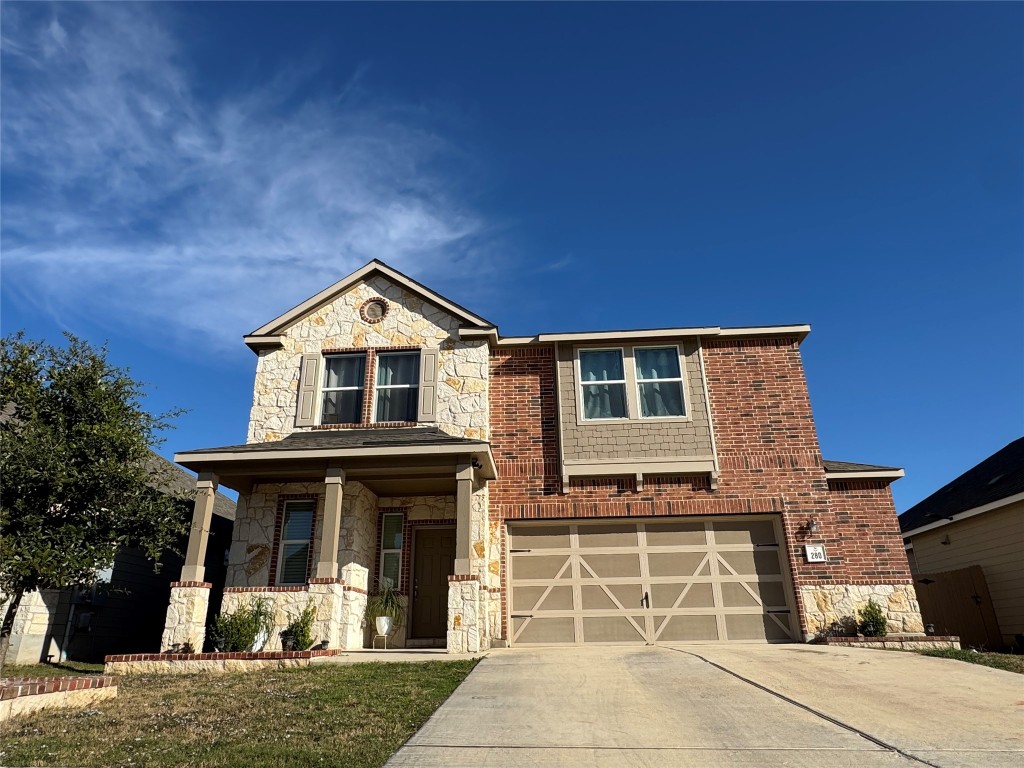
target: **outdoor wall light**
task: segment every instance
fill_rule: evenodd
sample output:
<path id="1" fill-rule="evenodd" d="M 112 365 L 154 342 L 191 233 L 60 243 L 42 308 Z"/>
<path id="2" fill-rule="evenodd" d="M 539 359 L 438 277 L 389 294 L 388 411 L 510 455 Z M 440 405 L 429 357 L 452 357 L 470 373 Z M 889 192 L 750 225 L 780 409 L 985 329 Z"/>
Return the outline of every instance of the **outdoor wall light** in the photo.
<path id="1" fill-rule="evenodd" d="M 807 524 L 807 528 L 808 534 L 812 535 L 817 534 L 819 530 L 819 526 L 818 522 L 816 518 L 810 518 Z"/>

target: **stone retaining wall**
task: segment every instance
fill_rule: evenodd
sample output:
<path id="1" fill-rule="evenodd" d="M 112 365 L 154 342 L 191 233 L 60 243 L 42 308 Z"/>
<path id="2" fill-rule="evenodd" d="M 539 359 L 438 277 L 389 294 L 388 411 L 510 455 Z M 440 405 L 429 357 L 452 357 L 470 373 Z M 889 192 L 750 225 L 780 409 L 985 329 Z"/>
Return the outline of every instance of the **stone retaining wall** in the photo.
<path id="1" fill-rule="evenodd" d="M 105 660 L 105 672 L 120 674 L 180 674 L 232 672 L 265 669 L 277 669 L 309 666 L 312 659 L 340 655 L 345 652 L 339 648 L 325 650 L 241 652 L 186 654 L 132 654 L 107 656 Z"/>
<path id="2" fill-rule="evenodd" d="M 116 697 L 117 693 L 117 678 L 109 676 L 90 676 L 84 677 L 67 676 L 59 677 L 0 678 L 0 722 L 16 716 L 46 708 L 65 707 L 86 707 L 100 700 Z"/>
<path id="3" fill-rule="evenodd" d="M 835 631 L 845 618 L 856 617 L 856 611 L 865 607 L 871 598 L 881 607 L 889 623 L 889 630 L 895 633 L 922 634 L 925 630 L 913 584 L 851 585 L 841 585 L 823 586 L 800 586 L 799 591 L 809 638 L 816 636 L 823 636 Z"/>
<path id="4" fill-rule="evenodd" d="M 879 638 L 873 637 L 824 637 L 818 642 L 831 646 L 873 648 L 905 650 L 946 649 L 944 648 L 960 649 L 960 638 L 956 636 L 893 635 Z"/>

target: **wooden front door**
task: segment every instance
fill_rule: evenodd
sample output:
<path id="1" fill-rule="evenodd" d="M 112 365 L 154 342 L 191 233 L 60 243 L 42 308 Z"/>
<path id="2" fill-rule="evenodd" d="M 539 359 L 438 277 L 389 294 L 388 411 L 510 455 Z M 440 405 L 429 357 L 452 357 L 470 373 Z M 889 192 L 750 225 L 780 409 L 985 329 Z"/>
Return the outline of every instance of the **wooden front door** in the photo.
<path id="1" fill-rule="evenodd" d="M 454 528 L 418 528 L 414 534 L 414 557 L 412 591 L 411 638 L 445 638 L 447 627 L 448 577 L 453 574 L 456 532 Z"/>

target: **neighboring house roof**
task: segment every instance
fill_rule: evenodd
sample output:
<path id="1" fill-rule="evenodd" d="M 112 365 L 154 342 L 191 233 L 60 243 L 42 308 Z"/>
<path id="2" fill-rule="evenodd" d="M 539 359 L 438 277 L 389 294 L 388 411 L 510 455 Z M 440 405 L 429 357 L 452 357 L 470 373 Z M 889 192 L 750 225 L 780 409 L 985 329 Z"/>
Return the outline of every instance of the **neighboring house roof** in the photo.
<path id="1" fill-rule="evenodd" d="M 823 459 L 823 465 L 827 478 L 843 480 L 860 479 L 886 479 L 893 480 L 903 477 L 905 473 L 902 468 L 896 467 L 858 463 Z"/>
<path id="2" fill-rule="evenodd" d="M 494 324 L 462 307 L 381 261 L 375 259 L 354 272 L 244 337 L 247 344 L 255 349 L 274 342 L 277 336 L 300 319 L 345 291 L 360 281 L 368 278 L 374 274 L 380 274 L 397 284 L 446 310 L 470 326 L 494 329 Z"/>
<path id="3" fill-rule="evenodd" d="M 1024 436 L 1014 441 L 904 512 L 899 518 L 901 529 L 905 536 L 925 528 L 939 527 L 961 517 L 977 514 L 1003 506 L 1020 497 L 1024 500 Z"/>
<path id="4" fill-rule="evenodd" d="M 234 453 L 305 450 L 327 450 L 357 448 L 420 446 L 463 445 L 468 448 L 488 445 L 484 441 L 452 436 L 435 427 L 407 428 L 324 430 L 308 432 L 297 432 L 277 441 L 197 449 L 179 453 L 175 456 L 189 456 L 197 454 L 228 452 Z"/>
<path id="5" fill-rule="evenodd" d="M 149 465 L 154 470 L 161 473 L 164 480 L 161 490 L 186 493 L 194 491 L 196 487 L 196 478 L 178 466 L 153 452 Z M 235 521 L 236 503 L 218 491 L 215 496 L 213 513 L 229 520 Z"/>

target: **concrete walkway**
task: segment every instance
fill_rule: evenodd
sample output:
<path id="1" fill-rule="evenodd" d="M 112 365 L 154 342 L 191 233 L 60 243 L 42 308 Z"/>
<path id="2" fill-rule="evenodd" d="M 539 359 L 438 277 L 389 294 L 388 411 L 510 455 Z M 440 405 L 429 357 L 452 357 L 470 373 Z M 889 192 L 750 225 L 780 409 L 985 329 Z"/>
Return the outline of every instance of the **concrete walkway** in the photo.
<path id="1" fill-rule="evenodd" d="M 417 734 L 389 761 L 388 766 L 579 766 L 655 768 L 787 766 L 801 767 L 918 766 L 997 768 L 1024 765 L 1024 677 L 959 662 L 898 652 L 805 646 L 707 645 L 674 648 L 607 648 L 510 650 L 492 652 Z"/>

